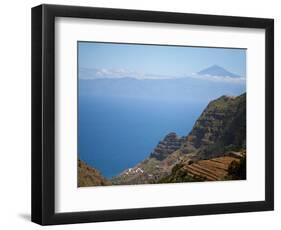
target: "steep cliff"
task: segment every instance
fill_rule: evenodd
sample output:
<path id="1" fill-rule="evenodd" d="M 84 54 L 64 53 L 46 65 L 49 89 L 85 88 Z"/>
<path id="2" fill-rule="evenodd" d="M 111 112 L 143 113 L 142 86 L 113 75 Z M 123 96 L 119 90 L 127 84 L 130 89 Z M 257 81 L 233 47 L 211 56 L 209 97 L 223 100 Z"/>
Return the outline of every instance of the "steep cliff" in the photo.
<path id="1" fill-rule="evenodd" d="M 235 97 L 222 96 L 216 100 L 210 102 L 199 118 L 196 122 L 193 128 L 187 137 L 181 149 L 182 152 L 186 154 L 197 152 L 201 158 L 208 158 L 220 155 L 227 151 L 237 151 L 241 149 L 246 149 L 246 94 L 242 94 L 242 95 Z"/>

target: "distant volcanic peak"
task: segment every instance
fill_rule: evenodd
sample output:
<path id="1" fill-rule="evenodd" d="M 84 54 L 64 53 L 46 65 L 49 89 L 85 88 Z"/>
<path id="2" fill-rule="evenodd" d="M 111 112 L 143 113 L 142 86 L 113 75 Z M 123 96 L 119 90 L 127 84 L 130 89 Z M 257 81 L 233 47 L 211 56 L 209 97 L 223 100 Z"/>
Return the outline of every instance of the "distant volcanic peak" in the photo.
<path id="1" fill-rule="evenodd" d="M 223 67 L 216 65 L 212 65 L 214 66 L 211 66 L 196 73 L 199 75 L 215 76 L 222 77 L 241 78 L 239 77 L 242 77 L 238 75 L 230 72 L 223 68 Z"/>

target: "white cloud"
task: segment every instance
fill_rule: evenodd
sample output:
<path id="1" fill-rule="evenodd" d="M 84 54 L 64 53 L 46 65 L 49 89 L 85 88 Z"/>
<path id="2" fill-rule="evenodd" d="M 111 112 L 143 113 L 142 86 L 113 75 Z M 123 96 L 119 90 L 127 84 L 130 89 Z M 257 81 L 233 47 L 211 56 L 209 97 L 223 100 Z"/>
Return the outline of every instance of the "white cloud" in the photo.
<path id="1" fill-rule="evenodd" d="M 200 75 L 196 73 L 194 73 L 187 75 L 173 75 L 175 76 L 169 75 L 149 73 L 144 73 L 136 71 L 129 70 L 122 68 L 118 69 L 94 68 L 85 68 L 81 67 L 79 70 L 79 78 L 82 79 L 92 80 L 97 79 L 109 79 L 128 78 L 132 78 L 141 80 L 144 79 L 170 79 L 189 78 L 212 81 L 220 82 L 237 83 L 245 83 L 246 79 L 242 77 L 238 78 L 234 78 L 229 76 L 216 76 L 205 74 L 207 75 Z"/>
<path id="2" fill-rule="evenodd" d="M 213 81 L 221 82 L 238 83 L 244 83 L 246 82 L 246 78 L 242 77 L 236 77 L 236 78 L 228 76 L 216 76 L 207 74 L 203 75 L 200 75 L 196 73 L 194 73 L 190 75 L 185 77 L 190 77 L 190 78 L 206 80 Z"/>

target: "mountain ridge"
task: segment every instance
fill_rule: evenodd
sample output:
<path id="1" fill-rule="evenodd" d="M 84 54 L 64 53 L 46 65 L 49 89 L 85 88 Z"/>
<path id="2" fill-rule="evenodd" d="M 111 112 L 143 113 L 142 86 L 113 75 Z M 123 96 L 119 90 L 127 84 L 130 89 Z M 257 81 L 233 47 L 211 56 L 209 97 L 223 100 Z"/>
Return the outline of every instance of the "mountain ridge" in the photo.
<path id="1" fill-rule="evenodd" d="M 227 179 L 228 173 L 227 169 L 233 164 L 239 164 L 240 160 L 246 155 L 246 93 L 236 97 L 230 96 L 222 96 L 215 100 L 211 101 L 198 118 L 189 134 L 183 140 L 174 133 L 170 133 L 164 137 L 164 139 L 158 143 L 153 153 L 146 159 L 138 164 L 134 167 L 124 171 L 119 175 L 112 179 L 112 184 L 143 184 L 150 183 L 179 182 L 175 176 L 170 177 L 175 170 L 179 170 L 178 164 L 183 167 L 178 174 L 183 175 L 184 168 L 187 181 L 202 181 L 211 179 L 202 173 L 202 168 L 200 171 L 202 175 L 200 178 L 198 174 L 198 169 L 194 171 L 197 163 L 205 160 L 210 165 L 214 165 L 212 159 L 218 158 L 217 161 L 221 161 L 222 165 L 217 180 L 223 180 Z M 178 149 L 172 149 L 175 151 L 169 151 L 171 146 L 177 146 L 172 142 L 180 140 L 180 144 L 177 143 Z M 216 167 L 210 166 L 211 170 L 216 171 Z M 155 150 L 159 150 L 159 147 L 165 148 L 158 151 L 155 155 Z M 170 142 L 167 146 L 167 139 Z"/>
<path id="2" fill-rule="evenodd" d="M 216 78 L 208 77 L 209 81 L 200 78 L 200 76 L 191 76 L 193 77 L 188 77 L 173 79 L 164 79 L 160 80 L 154 79 L 146 79 L 140 80 L 132 78 L 105 79 L 85 80 L 79 80 L 79 92 L 81 96 L 92 96 L 110 98 L 134 98 L 154 100 L 175 100 L 177 101 L 181 100 L 193 102 L 205 102 L 217 98 L 226 93 L 230 95 L 236 95 L 240 94 L 246 90 L 245 85 L 245 81 L 239 78 L 220 78 L 223 80 L 217 80 Z"/>

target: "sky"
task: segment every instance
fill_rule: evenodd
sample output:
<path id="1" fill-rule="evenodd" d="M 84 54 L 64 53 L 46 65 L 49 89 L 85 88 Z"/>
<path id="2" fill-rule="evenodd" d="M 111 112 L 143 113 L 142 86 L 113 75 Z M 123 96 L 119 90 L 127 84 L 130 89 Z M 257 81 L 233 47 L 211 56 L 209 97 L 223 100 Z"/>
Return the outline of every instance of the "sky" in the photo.
<path id="1" fill-rule="evenodd" d="M 105 77 L 118 78 L 122 77 L 147 78 L 161 78 L 182 77 L 187 75 L 191 75 L 200 71 L 213 65 L 218 65 L 235 74 L 245 77 L 246 73 L 246 49 L 215 48 L 178 46 L 143 45 L 133 44 L 108 43 L 86 42 L 78 42 L 78 51 L 79 77 L 94 78 L 101 78 Z"/>

